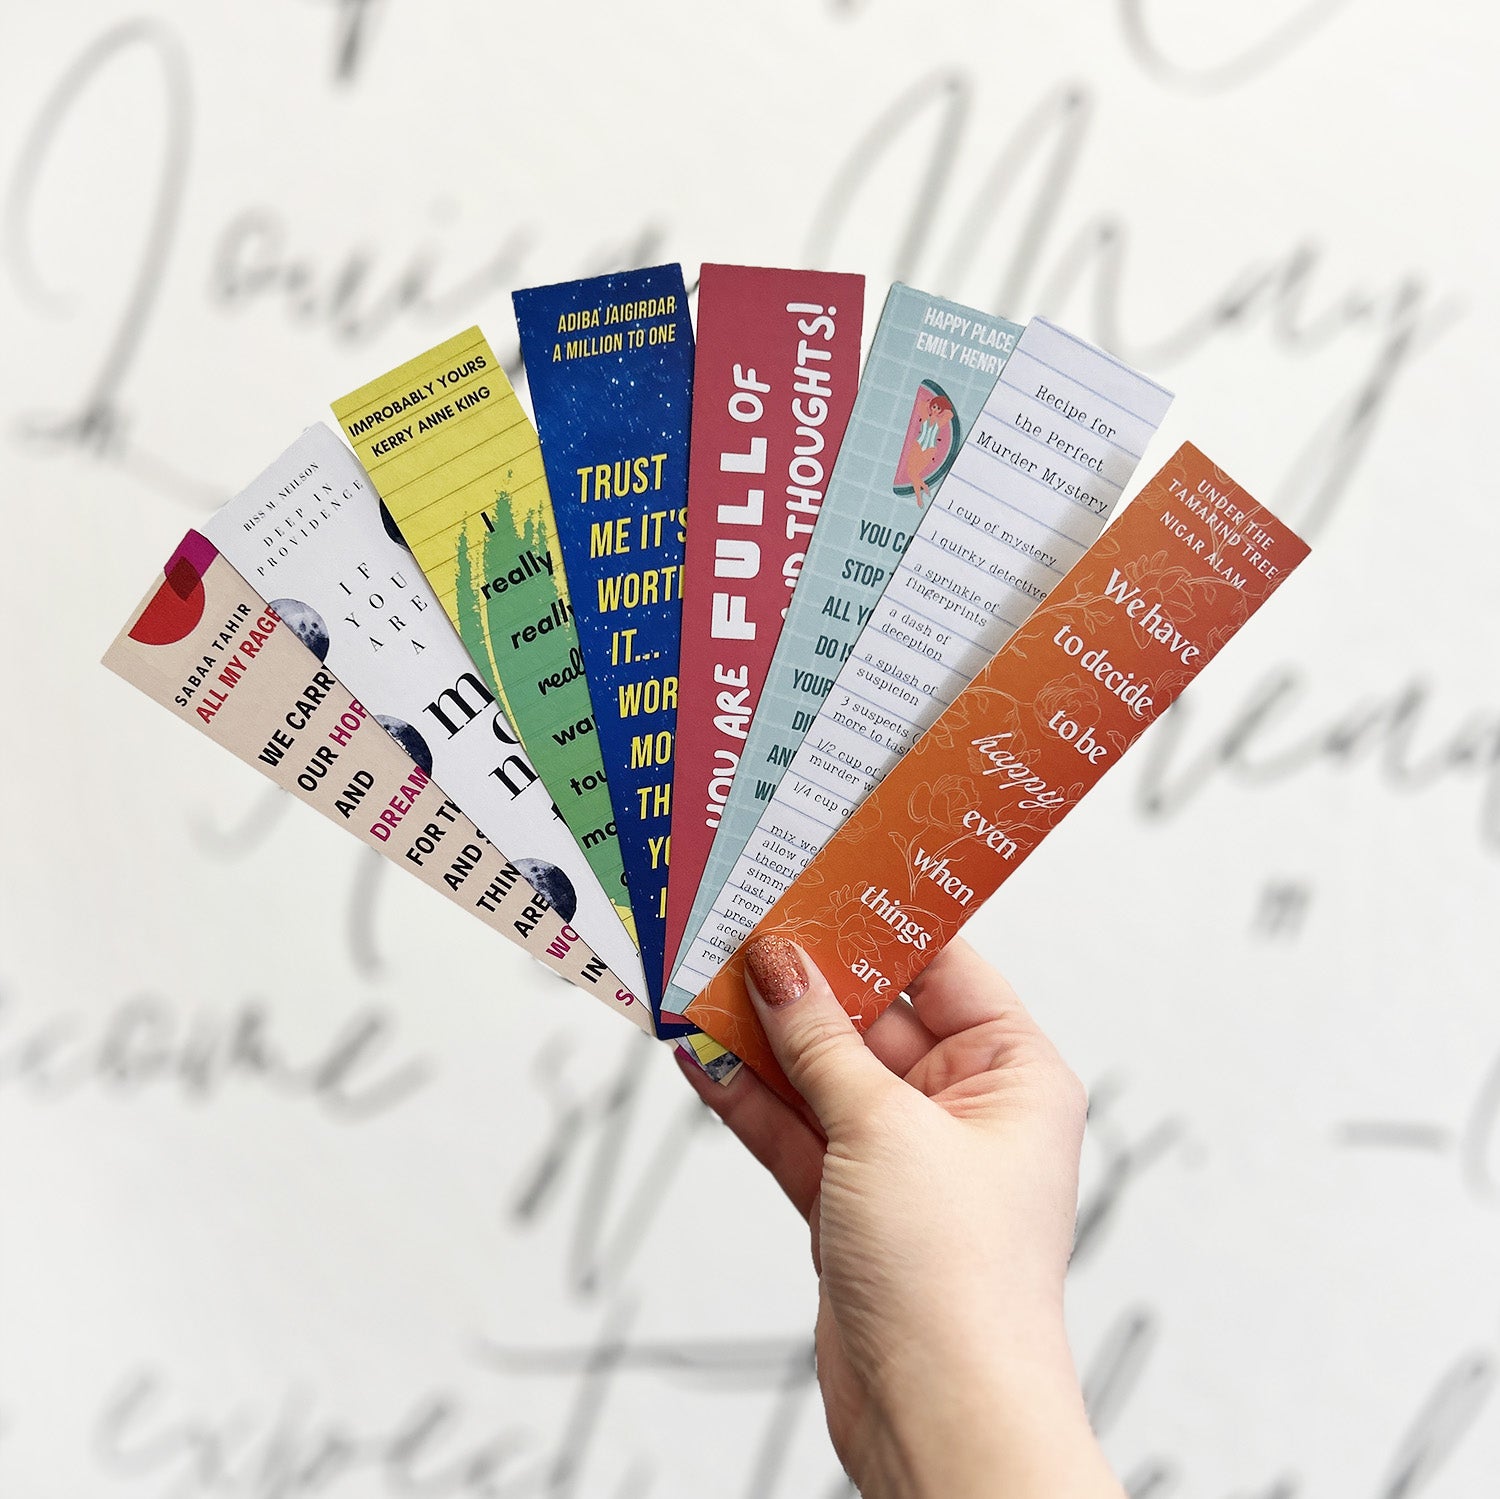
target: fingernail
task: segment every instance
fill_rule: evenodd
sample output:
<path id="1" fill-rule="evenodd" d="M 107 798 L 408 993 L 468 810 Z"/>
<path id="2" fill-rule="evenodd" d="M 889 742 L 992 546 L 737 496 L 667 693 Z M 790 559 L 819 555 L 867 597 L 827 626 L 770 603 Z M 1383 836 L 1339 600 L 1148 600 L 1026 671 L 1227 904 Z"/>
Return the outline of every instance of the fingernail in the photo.
<path id="1" fill-rule="evenodd" d="M 756 940 L 746 948 L 746 962 L 750 977 L 761 997 L 771 1008 L 779 1008 L 796 1000 L 807 992 L 809 983 L 799 952 L 791 942 L 781 936 L 771 935 Z"/>

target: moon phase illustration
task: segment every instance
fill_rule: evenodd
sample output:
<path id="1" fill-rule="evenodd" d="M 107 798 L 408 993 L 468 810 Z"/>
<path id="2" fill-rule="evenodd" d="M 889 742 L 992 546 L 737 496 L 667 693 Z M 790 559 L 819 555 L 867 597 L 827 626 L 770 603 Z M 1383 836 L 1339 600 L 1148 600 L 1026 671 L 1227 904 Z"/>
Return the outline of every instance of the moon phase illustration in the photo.
<path id="1" fill-rule="evenodd" d="M 330 646 L 330 634 L 322 617 L 313 607 L 302 601 L 291 598 L 282 598 L 269 601 L 271 607 L 281 619 L 315 655 L 321 661 L 325 660 Z"/>
<path id="2" fill-rule="evenodd" d="M 405 539 L 384 501 L 379 500 L 379 513 L 384 528 L 391 540 L 405 549 L 409 550 Z"/>
<path id="3" fill-rule="evenodd" d="M 433 771 L 433 756 L 425 740 L 414 727 L 402 720 L 391 716 L 376 714 L 376 720 L 398 743 L 411 759 L 430 777 Z"/>
<path id="4" fill-rule="evenodd" d="M 567 875 L 555 865 L 535 858 L 520 858 L 512 861 L 519 872 L 562 918 L 564 922 L 571 922 L 577 910 L 577 897 L 575 889 Z"/>

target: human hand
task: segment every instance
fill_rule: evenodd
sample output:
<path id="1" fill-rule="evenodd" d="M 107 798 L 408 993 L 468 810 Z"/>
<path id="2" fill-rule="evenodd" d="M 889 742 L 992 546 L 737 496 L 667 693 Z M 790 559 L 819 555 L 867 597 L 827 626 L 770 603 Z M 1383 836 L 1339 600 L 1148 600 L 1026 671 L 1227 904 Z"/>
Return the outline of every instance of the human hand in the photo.
<path id="1" fill-rule="evenodd" d="M 810 1225 L 819 1289 L 816 1343 L 818 1374 L 834 1449 L 867 1499 L 895 1496 L 1118 1496 L 1120 1492 L 1090 1431 L 1063 1326 L 1063 1282 L 1072 1243 L 1085 1106 L 1083 1088 L 999 974 L 960 939 L 950 944 L 861 1037 L 803 950 L 772 936 L 747 951 L 747 987 L 777 1060 L 807 1105 L 803 1113 L 789 1106 L 747 1069 L 723 1088 L 683 1065 L 700 1096 L 769 1170 Z"/>

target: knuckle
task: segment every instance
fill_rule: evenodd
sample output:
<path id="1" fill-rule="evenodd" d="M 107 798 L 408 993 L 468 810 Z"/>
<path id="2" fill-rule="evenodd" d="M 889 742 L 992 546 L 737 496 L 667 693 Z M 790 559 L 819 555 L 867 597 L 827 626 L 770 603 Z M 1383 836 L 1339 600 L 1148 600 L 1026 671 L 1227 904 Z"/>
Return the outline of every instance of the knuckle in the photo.
<path id="1" fill-rule="evenodd" d="M 825 1091 L 837 1083 L 843 1071 L 844 1036 L 830 1025 L 819 1023 L 793 1039 L 790 1074 L 802 1091 Z"/>

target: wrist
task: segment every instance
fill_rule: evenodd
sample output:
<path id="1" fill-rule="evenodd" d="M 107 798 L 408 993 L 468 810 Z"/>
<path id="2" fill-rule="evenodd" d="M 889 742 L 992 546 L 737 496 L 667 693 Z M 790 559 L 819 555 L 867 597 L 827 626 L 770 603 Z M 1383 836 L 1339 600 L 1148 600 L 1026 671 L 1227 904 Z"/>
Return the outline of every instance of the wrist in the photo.
<path id="1" fill-rule="evenodd" d="M 1014 1349 L 976 1364 L 948 1363 L 939 1374 L 937 1367 L 922 1389 L 885 1408 L 886 1440 L 870 1449 L 884 1454 L 879 1472 L 866 1477 L 860 1491 L 869 1499 L 989 1499 L 1053 1499 L 1063 1494 L 1082 1499 L 1117 1499 L 1121 1492 L 1092 1431 L 1065 1339 L 1055 1346 Z"/>

